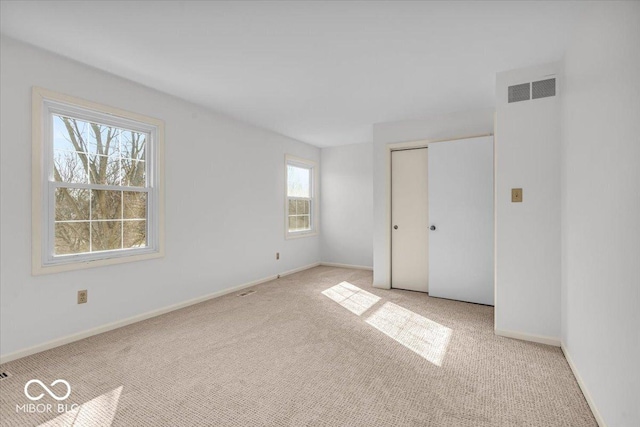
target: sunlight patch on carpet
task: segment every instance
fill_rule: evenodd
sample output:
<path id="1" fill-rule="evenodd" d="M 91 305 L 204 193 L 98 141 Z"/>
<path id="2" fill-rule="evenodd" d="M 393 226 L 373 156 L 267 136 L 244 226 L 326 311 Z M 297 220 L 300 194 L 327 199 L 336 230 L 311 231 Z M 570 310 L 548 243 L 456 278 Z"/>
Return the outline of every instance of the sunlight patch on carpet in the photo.
<path id="1" fill-rule="evenodd" d="M 350 283 L 345 281 L 322 292 L 322 294 L 328 297 L 353 313 L 359 316 L 361 315 L 379 301 L 380 297 L 370 293 Z"/>
<path id="2" fill-rule="evenodd" d="M 367 318 L 366 322 L 435 365 L 441 366 L 451 337 L 452 330 L 438 323 L 390 302 L 387 302 Z"/>
<path id="3" fill-rule="evenodd" d="M 49 421 L 39 425 L 38 427 L 85 426 L 111 426 L 116 413 L 118 404 L 123 387 L 121 386 L 84 403 L 76 408 L 66 412 L 59 416 Z"/>

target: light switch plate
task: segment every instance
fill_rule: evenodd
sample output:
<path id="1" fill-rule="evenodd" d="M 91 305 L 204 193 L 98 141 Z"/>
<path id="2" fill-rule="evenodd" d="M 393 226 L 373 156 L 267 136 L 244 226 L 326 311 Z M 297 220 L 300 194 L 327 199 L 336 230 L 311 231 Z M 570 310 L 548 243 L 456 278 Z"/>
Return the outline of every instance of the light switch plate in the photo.
<path id="1" fill-rule="evenodd" d="M 522 202 L 523 200 L 523 192 L 522 188 L 513 188 L 511 191 L 512 202 L 516 203 L 517 202 Z"/>

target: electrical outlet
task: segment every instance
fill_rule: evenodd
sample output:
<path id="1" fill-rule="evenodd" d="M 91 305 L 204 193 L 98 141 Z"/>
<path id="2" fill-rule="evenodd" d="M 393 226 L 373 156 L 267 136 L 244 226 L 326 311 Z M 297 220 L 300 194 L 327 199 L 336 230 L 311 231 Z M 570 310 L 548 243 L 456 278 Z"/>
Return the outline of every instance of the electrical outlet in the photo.
<path id="1" fill-rule="evenodd" d="M 82 304 L 87 303 L 88 299 L 88 291 L 86 290 L 79 290 L 77 294 L 77 304 Z"/>
<path id="2" fill-rule="evenodd" d="M 280 258 L 280 254 L 278 251 L 276 254 L 276 260 L 279 260 Z"/>

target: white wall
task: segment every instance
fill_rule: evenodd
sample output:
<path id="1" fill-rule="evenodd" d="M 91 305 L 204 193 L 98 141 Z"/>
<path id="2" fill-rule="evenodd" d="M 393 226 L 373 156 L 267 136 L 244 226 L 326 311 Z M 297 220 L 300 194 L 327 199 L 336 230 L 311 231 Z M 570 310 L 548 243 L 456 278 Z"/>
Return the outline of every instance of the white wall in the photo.
<path id="1" fill-rule="evenodd" d="M 560 338 L 560 112 L 560 98 L 562 94 L 562 80 L 557 79 L 557 96 L 507 104 L 507 86 L 540 80 L 551 74 L 560 73 L 560 63 L 546 65 L 499 73 L 496 82 L 496 137 L 495 141 L 496 193 L 496 299 L 495 328 L 497 333 L 506 332 L 523 334 L 559 344 Z M 511 203 L 511 188 L 523 188 L 523 203 Z"/>
<path id="2" fill-rule="evenodd" d="M 268 131 L 246 125 L 181 100 L 3 37 L 1 43 L 1 220 L 0 352 L 4 355 L 68 335 L 306 265 L 319 262 L 319 237 L 284 240 L 284 153 L 319 161 L 319 149 Z M 34 85 L 162 119 L 166 125 L 166 258 L 35 277 L 30 275 L 31 111 L 31 89 Z M 76 306 L 76 292 L 88 288 L 89 304 Z M 275 251 L 281 252 L 281 261 L 275 261 Z"/>
<path id="3" fill-rule="evenodd" d="M 434 141 L 489 134 L 493 133 L 494 115 L 494 108 L 483 109 L 435 116 L 420 120 L 405 121 L 375 124 L 373 128 L 373 203 L 374 218 L 373 241 L 373 254 L 374 276 L 373 283 L 374 287 L 390 288 L 390 224 L 389 203 L 390 191 L 388 178 L 390 157 L 387 144 L 424 140 Z"/>
<path id="4" fill-rule="evenodd" d="M 372 233 L 373 229 L 373 173 L 372 144 L 368 143 L 325 148 L 321 150 L 321 218 L 321 258 L 323 262 L 368 267 L 373 267 Z"/>
<path id="5" fill-rule="evenodd" d="M 562 339 L 565 351 L 573 363 L 586 395 L 607 426 L 640 426 L 640 418 L 640 252 L 640 3 L 590 4 L 589 10 L 581 20 L 566 55 L 562 101 L 563 134 L 562 147 Z"/>

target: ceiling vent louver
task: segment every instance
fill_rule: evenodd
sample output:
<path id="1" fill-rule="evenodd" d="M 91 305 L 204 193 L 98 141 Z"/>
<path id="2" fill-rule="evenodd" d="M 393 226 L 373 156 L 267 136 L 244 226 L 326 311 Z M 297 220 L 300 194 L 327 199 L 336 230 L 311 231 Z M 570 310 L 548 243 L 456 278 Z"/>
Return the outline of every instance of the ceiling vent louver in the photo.
<path id="1" fill-rule="evenodd" d="M 514 85 L 508 87 L 508 103 L 511 103 L 523 101 L 530 100 L 530 83 L 526 83 L 522 84 Z"/>

